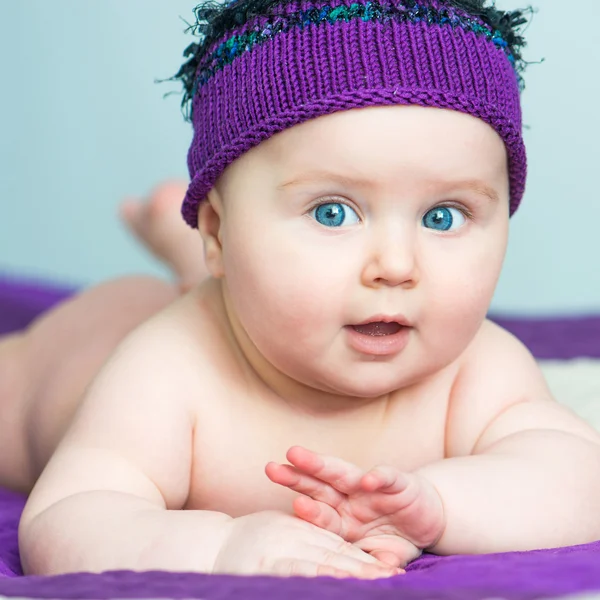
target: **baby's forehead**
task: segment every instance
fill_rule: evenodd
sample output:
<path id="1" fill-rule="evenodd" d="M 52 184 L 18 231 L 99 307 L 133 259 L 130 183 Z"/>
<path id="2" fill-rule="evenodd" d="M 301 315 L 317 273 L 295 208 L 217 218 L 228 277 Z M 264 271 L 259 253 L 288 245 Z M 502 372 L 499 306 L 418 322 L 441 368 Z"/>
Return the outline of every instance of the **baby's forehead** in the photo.
<path id="1" fill-rule="evenodd" d="M 275 135 L 256 147 L 256 157 L 263 167 L 285 178 L 323 171 L 348 172 L 367 179 L 379 180 L 394 174 L 401 178 L 405 172 L 423 171 L 429 178 L 474 177 L 490 178 L 507 169 L 506 149 L 502 140 L 493 128 L 481 120 L 454 110 L 397 105 L 382 107 L 374 107 L 338 112 L 304 122 Z"/>

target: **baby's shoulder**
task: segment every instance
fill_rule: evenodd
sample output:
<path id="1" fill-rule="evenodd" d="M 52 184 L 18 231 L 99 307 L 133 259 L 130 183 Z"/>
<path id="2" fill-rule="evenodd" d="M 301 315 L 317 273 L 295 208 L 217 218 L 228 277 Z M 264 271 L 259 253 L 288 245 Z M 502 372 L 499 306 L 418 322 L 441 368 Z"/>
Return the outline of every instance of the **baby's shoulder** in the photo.
<path id="1" fill-rule="evenodd" d="M 230 337 L 222 307 L 215 298 L 211 286 L 201 286 L 178 299 L 135 330 L 120 346 L 112 359 L 117 370 L 127 375 L 128 385 L 143 385 L 148 391 L 155 390 L 157 395 L 168 387 L 173 404 L 182 402 L 196 409 L 202 395 L 216 393 L 218 386 L 235 377 L 232 371 L 238 362 L 229 342 Z"/>
<path id="2" fill-rule="evenodd" d="M 540 369 L 535 359 L 525 345 L 512 334 L 493 322 L 486 320 L 464 353 L 451 392 L 448 411 L 446 448 L 448 456 L 460 456 L 469 455 L 483 432 L 496 417 L 514 405 L 520 403 L 552 400 L 551 394 Z"/>
<path id="3" fill-rule="evenodd" d="M 488 375 L 493 373 L 497 375 L 508 372 L 517 376 L 527 377 L 533 374 L 544 381 L 535 359 L 527 347 L 514 335 L 499 325 L 490 320 L 486 319 L 464 353 L 460 369 L 460 375 L 464 377 L 481 373 L 483 369 Z M 513 380 L 505 377 L 504 380 Z"/>

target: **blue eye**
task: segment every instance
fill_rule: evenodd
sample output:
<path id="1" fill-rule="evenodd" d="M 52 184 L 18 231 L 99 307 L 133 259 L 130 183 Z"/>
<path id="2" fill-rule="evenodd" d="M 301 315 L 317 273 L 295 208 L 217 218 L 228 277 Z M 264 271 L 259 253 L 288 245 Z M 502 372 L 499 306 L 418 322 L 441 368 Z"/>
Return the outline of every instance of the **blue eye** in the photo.
<path id="1" fill-rule="evenodd" d="M 345 225 L 350 225 L 358 223 L 360 219 L 354 210 L 347 205 L 340 203 L 325 203 L 316 207 L 311 212 L 315 219 L 321 224 L 327 227 L 332 227 L 336 228 Z"/>
<path id="2" fill-rule="evenodd" d="M 458 209 L 451 207 L 437 207 L 427 212 L 423 218 L 423 225 L 427 228 L 439 231 L 448 231 L 452 229 L 457 229 L 465 223 L 466 219 L 463 213 Z M 452 225 L 458 225 L 455 227 Z"/>

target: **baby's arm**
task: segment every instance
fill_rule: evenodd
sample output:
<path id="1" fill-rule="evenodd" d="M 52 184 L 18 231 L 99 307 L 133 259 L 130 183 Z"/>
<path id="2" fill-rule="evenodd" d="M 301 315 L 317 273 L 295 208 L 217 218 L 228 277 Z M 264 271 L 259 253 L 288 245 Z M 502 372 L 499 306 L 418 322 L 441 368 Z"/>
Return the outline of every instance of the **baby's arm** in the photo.
<path id="1" fill-rule="evenodd" d="M 192 462 L 192 438 L 194 426 L 191 392 L 198 389 L 193 370 L 184 366 L 197 359 L 188 340 L 162 315 L 154 321 L 145 325 L 124 343 L 92 385 L 70 429 L 33 490 L 22 517 L 19 534 L 23 564 L 26 573 L 49 574 L 71 571 L 100 571 L 110 569 L 155 569 L 210 571 L 231 518 L 225 514 L 205 511 L 181 511 L 187 500 Z"/>
<path id="2" fill-rule="evenodd" d="M 417 472 L 431 481 L 438 490 L 443 501 L 446 519 L 445 533 L 432 551 L 440 554 L 485 553 L 565 546 L 600 540 L 600 511 L 596 508 L 600 494 L 600 435 L 570 411 L 553 400 L 540 371 L 527 349 L 505 332 L 490 324 L 472 355 L 478 357 L 466 366 L 453 392 L 448 423 L 447 454 L 450 458 L 424 467 Z"/>

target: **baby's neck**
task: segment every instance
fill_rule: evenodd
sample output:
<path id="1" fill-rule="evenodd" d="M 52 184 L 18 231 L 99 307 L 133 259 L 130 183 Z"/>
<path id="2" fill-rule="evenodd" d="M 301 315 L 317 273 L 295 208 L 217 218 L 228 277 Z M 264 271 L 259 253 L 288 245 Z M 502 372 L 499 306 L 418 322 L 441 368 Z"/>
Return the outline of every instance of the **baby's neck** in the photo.
<path id="1" fill-rule="evenodd" d="M 265 387 L 268 396 L 272 397 L 274 401 L 285 404 L 289 410 L 323 419 L 330 417 L 338 419 L 342 417 L 352 418 L 366 413 L 377 412 L 385 413 L 389 404 L 397 394 L 392 393 L 370 398 L 358 397 L 334 393 L 306 385 L 286 375 L 277 369 L 260 355 L 246 356 L 249 366 Z"/>

